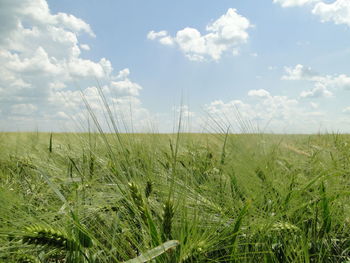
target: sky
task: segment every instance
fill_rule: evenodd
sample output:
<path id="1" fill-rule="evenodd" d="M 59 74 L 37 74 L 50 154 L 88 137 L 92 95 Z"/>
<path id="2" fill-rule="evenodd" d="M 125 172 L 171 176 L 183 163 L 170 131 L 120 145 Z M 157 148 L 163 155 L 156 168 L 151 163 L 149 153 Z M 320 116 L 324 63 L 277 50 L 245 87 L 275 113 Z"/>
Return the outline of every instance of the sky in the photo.
<path id="1" fill-rule="evenodd" d="M 60 132 L 96 129 L 96 122 L 104 131 L 137 132 L 177 132 L 178 122 L 181 117 L 181 132 L 223 132 L 228 128 L 233 132 L 302 133 L 336 132 L 350 134 L 350 0 L 223 0 L 219 1 L 187 0 L 170 1 L 150 0 L 146 1 L 94 0 L 0 0 L 0 131 L 47 131 Z"/>

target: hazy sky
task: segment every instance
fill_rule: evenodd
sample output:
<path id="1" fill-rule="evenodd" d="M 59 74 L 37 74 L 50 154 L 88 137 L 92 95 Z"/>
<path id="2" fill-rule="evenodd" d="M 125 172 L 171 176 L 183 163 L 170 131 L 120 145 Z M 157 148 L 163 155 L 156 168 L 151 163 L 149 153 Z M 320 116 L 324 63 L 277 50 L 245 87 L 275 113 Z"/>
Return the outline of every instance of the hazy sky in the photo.
<path id="1" fill-rule="evenodd" d="M 166 1 L 156 0 L 141 1 L 99 0 L 0 0 L 0 131 L 13 130 L 69 131 L 82 129 L 92 120 L 83 97 L 103 127 L 107 127 L 104 120 L 108 112 L 101 98 L 101 91 L 120 129 L 130 131 L 173 131 L 181 111 L 184 122 L 183 131 L 206 131 L 230 125 L 233 132 L 242 130 L 249 124 L 251 130 L 280 133 L 333 132 L 350 132 L 350 0 L 225 0 L 217 1 L 189 0 Z"/>

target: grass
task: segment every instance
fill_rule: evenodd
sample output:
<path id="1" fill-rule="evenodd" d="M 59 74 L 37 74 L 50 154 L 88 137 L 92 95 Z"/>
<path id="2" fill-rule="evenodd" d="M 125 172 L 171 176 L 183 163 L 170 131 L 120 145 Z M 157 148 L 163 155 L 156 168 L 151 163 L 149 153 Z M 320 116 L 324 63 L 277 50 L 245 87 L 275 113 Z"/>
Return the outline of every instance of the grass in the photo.
<path id="1" fill-rule="evenodd" d="M 350 145 L 350 136 L 337 134 L 319 135 L 305 135 L 223 134 L 128 134 L 66 133 L 0 133 L 0 262 L 187 262 L 350 262 L 350 215 L 349 211 Z"/>

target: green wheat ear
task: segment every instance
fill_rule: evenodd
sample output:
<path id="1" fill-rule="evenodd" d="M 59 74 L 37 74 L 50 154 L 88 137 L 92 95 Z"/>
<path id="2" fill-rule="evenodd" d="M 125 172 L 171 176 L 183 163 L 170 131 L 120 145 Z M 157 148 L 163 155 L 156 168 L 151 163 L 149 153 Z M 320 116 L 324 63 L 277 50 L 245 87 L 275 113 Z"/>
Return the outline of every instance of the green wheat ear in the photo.
<path id="1" fill-rule="evenodd" d="M 70 239 L 67 235 L 60 231 L 47 227 L 39 226 L 31 226 L 26 228 L 26 234 L 22 238 L 22 242 L 25 244 L 39 246 L 45 246 L 53 248 L 56 248 L 64 250 L 69 249 L 76 249 L 78 246 L 74 240 Z"/>
<path id="2" fill-rule="evenodd" d="M 139 211 L 143 220 L 146 222 L 147 221 L 146 216 L 146 208 L 145 210 L 143 199 L 141 194 L 139 191 L 137 186 L 133 183 L 129 183 L 128 185 L 129 187 L 130 193 L 134 203 Z"/>
<path id="3" fill-rule="evenodd" d="M 162 229 L 163 233 L 162 234 L 164 242 L 166 240 L 170 240 L 172 237 L 171 230 L 172 232 L 172 221 L 174 214 L 174 210 L 173 205 L 171 201 L 167 201 L 164 206 L 163 209 L 163 216 Z"/>
<path id="4" fill-rule="evenodd" d="M 272 231 L 289 231 L 296 232 L 301 230 L 296 226 L 290 223 L 286 222 L 277 222 L 272 225 Z"/>
<path id="5" fill-rule="evenodd" d="M 16 262 L 21 263 L 40 263 L 40 260 L 36 257 L 29 255 L 18 255 L 20 256 L 16 257 Z"/>

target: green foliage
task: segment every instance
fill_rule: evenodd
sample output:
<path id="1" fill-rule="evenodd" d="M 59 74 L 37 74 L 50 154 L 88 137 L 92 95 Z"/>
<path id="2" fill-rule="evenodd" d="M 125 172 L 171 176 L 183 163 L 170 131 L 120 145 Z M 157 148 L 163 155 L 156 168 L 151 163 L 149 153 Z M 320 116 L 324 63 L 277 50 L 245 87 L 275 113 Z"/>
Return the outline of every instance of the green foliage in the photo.
<path id="1" fill-rule="evenodd" d="M 99 134 L 54 134 L 54 146 L 52 134 L 36 133 L 1 134 L 0 150 L 0 262 L 53 262 L 64 263 L 154 262 L 158 263 L 228 262 L 350 262 L 350 226 L 349 185 L 350 137 L 346 135 L 300 135 L 230 134 L 223 127 L 222 134 L 179 134 L 173 135 L 129 134 Z"/>

